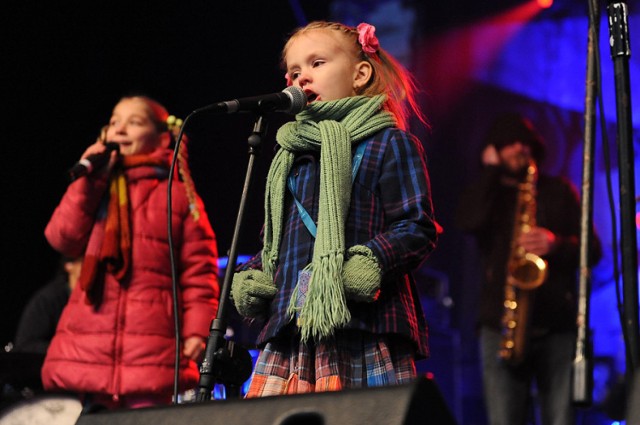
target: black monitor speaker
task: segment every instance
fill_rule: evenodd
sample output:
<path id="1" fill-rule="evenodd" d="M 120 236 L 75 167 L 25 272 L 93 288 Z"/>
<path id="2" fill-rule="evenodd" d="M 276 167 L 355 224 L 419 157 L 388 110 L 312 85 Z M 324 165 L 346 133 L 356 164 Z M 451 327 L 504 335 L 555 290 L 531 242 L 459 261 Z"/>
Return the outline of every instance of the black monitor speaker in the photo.
<path id="1" fill-rule="evenodd" d="M 112 411 L 84 414 L 79 417 L 76 425 L 171 425 L 178 424 L 201 425 L 385 425 L 455 425 L 456 423 L 435 383 L 429 379 L 422 377 L 411 384 L 308 394 L 303 394 L 236 400 L 214 400 L 205 402 L 158 407 Z"/>

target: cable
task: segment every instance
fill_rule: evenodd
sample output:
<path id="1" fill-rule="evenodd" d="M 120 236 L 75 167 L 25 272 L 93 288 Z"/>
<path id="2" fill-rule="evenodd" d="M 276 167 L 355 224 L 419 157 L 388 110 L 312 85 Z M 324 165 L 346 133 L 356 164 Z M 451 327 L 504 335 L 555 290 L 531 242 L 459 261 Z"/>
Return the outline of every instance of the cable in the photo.
<path id="1" fill-rule="evenodd" d="M 173 399 L 174 404 L 178 404 L 180 357 L 181 327 L 180 322 L 178 288 L 177 266 L 175 256 L 173 240 L 172 211 L 172 188 L 173 178 L 178 157 L 179 148 L 183 137 L 184 131 L 189 120 L 197 111 L 193 111 L 185 119 L 181 127 L 177 138 L 176 139 L 172 161 L 169 170 L 168 180 L 167 205 L 167 220 L 168 240 L 170 263 L 172 278 L 172 293 L 174 316 L 175 354 L 174 377 L 174 383 L 173 388 L 174 392 Z"/>

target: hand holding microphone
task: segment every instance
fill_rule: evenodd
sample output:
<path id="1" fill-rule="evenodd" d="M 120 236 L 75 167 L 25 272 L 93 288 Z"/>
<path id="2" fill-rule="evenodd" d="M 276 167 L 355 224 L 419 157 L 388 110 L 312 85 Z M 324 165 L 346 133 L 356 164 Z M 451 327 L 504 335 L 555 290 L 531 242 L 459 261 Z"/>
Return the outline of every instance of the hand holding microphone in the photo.
<path id="1" fill-rule="evenodd" d="M 69 174 L 72 181 L 89 174 L 104 167 L 108 164 L 113 156 L 112 152 L 119 152 L 119 144 L 114 142 L 96 142 L 86 150 L 81 160 L 79 161 L 69 170 Z"/>
<path id="2" fill-rule="evenodd" d="M 236 99 L 217 103 L 198 109 L 197 112 L 208 111 L 227 113 L 246 112 L 254 112 L 261 113 L 278 111 L 295 114 L 303 110 L 307 103 L 307 97 L 303 90 L 293 85 L 280 92 L 265 95 Z M 113 164 L 109 161 L 116 156 L 111 153 L 119 150 L 119 145 L 114 142 L 106 142 L 98 141 L 87 149 L 80 160 L 68 171 L 72 181 L 102 168 L 109 164 L 110 168 Z"/>

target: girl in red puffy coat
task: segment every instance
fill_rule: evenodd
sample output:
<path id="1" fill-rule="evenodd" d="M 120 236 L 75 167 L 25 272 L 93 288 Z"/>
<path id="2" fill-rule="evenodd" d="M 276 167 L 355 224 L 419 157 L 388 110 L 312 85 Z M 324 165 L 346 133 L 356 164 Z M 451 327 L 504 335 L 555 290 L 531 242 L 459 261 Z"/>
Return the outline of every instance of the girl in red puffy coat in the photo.
<path id="1" fill-rule="evenodd" d="M 109 407 L 139 407 L 170 402 L 173 391 L 175 358 L 174 311 L 172 297 L 172 279 L 167 232 L 167 198 L 171 135 L 167 110 L 154 100 L 143 96 L 123 97 L 116 105 L 103 139 L 90 146 L 81 158 L 105 152 L 104 140 L 118 144 L 119 149 L 112 152 L 106 166 L 76 180 L 69 186 L 46 228 L 44 236 L 55 249 L 68 256 L 84 256 L 81 276 L 62 315 L 41 371 L 45 390 L 76 393 L 87 403 L 95 403 Z M 172 184 L 172 224 L 179 292 L 179 315 L 181 326 L 180 390 L 196 387 L 198 380 L 197 362 L 204 348 L 210 322 L 218 306 L 217 253 L 215 235 L 185 166 Z"/>

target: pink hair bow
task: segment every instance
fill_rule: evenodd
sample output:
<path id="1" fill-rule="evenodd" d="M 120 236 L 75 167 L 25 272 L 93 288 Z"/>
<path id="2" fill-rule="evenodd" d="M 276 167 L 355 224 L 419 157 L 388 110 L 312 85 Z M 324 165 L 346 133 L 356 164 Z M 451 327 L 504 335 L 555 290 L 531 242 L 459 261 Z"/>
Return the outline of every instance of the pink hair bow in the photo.
<path id="1" fill-rule="evenodd" d="M 377 52 L 379 48 L 379 42 L 375 34 L 375 26 L 365 23 L 360 23 L 357 27 L 358 36 L 358 40 L 361 45 L 364 52 L 368 54 L 372 54 Z"/>

